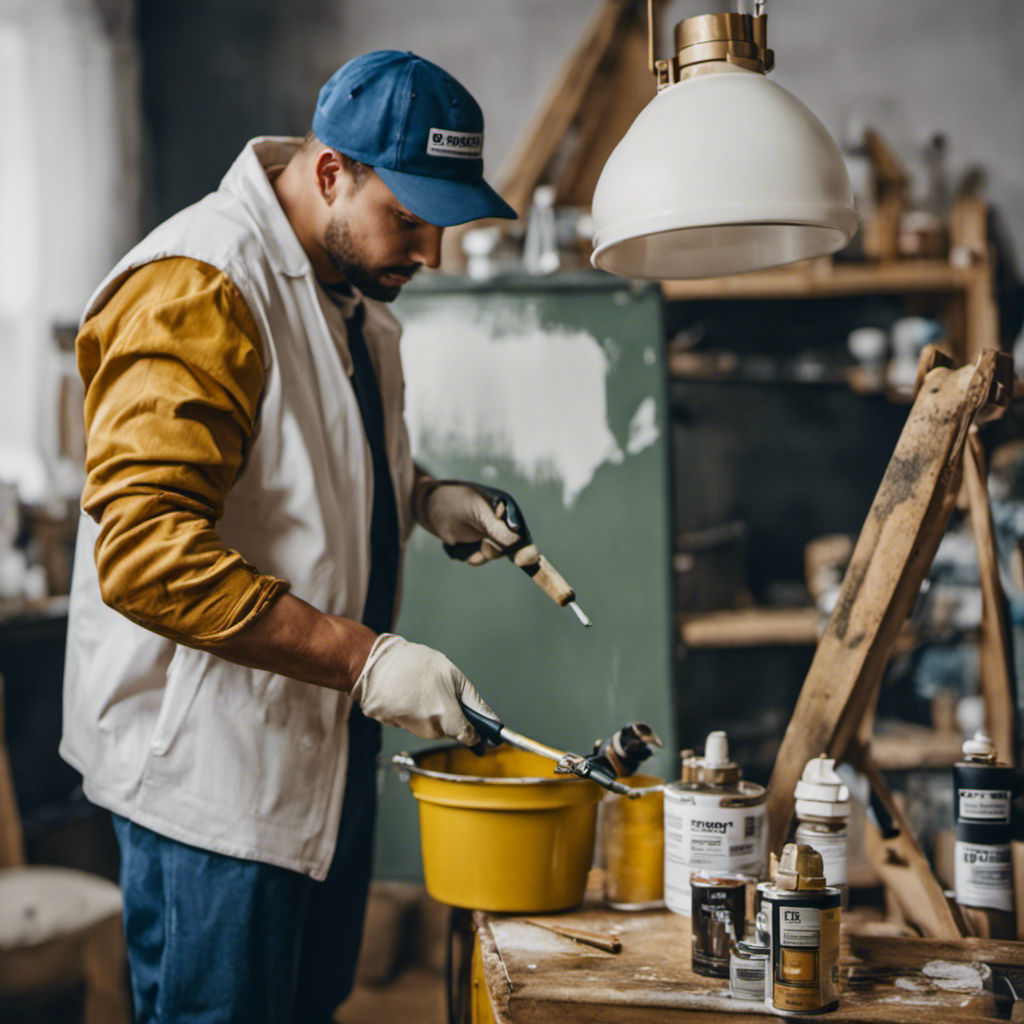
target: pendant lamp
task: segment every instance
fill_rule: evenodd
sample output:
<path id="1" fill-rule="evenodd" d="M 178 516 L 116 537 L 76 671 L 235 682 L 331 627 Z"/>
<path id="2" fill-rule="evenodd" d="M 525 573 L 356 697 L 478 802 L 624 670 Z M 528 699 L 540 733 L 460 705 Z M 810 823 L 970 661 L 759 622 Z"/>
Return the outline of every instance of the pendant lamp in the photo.
<path id="1" fill-rule="evenodd" d="M 675 57 L 654 62 L 653 0 L 648 0 L 651 68 L 657 78 L 658 94 L 641 112 L 604 165 L 591 204 L 594 228 L 593 266 L 617 275 L 652 280 L 688 279 L 742 273 L 833 253 L 849 243 L 859 224 L 847 170 L 838 146 L 815 115 L 789 92 L 766 77 L 775 60 L 766 45 L 766 15 L 758 2 L 754 14 L 727 13 L 690 17 L 675 26 Z"/>

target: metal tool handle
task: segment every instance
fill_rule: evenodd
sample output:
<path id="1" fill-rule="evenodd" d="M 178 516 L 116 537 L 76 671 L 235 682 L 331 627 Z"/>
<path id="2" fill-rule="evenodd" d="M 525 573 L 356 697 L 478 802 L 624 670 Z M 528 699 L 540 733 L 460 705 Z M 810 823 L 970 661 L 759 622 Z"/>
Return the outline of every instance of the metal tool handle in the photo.
<path id="1" fill-rule="evenodd" d="M 556 763 L 554 771 L 558 774 L 572 774 L 590 780 L 611 791 L 633 798 L 640 796 L 639 791 L 633 790 L 617 781 L 612 771 L 598 760 L 552 748 L 512 730 L 499 721 L 468 707 L 460 701 L 462 709 L 467 718 L 481 736 L 496 745 L 506 743 L 519 749 L 550 759 Z M 483 743 L 471 748 L 479 755 L 484 753 Z"/>
<path id="2" fill-rule="evenodd" d="M 548 746 L 523 735 L 507 727 L 500 720 L 491 718 L 469 707 L 460 700 L 460 705 L 466 717 L 483 739 L 495 745 L 508 744 L 519 749 L 559 762 L 566 756 L 565 752 Z M 477 747 L 473 747 L 475 752 L 484 752 Z"/>

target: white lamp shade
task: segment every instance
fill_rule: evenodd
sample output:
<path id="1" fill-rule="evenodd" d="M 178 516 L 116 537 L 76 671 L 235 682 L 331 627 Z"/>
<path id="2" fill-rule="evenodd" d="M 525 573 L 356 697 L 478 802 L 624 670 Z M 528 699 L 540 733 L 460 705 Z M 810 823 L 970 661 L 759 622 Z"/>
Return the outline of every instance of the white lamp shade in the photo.
<path id="1" fill-rule="evenodd" d="M 848 174 L 839 148 L 819 120 L 796 97 L 761 74 L 724 65 L 719 72 L 688 78 L 661 91 L 639 115 L 604 166 L 593 197 L 594 245 L 592 265 L 616 275 L 646 279 L 686 279 L 741 273 L 832 253 L 847 245 L 859 226 Z"/>

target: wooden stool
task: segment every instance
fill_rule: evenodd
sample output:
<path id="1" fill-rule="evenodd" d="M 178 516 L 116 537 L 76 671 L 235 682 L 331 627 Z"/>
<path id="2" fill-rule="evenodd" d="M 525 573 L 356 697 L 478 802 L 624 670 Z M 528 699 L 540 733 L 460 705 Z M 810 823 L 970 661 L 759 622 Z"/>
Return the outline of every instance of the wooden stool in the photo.
<path id="1" fill-rule="evenodd" d="M 3 708 L 3 684 L 0 676 L 0 1018 L 9 1019 L 7 1014 L 35 997 L 56 996 L 85 982 L 84 1024 L 131 1024 L 132 1018 L 127 982 L 126 954 L 121 919 L 122 898 L 118 886 L 101 877 L 73 869 L 26 865 L 22 831 L 5 739 Z"/>

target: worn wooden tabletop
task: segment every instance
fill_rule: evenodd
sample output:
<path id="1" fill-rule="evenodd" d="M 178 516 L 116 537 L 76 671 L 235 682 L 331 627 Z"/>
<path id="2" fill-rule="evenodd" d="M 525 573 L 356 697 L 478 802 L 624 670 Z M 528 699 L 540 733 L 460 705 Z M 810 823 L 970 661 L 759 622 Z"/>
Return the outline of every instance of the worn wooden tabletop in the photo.
<path id="1" fill-rule="evenodd" d="M 691 970 L 690 919 L 667 912 L 619 913 L 604 908 L 592 886 L 581 909 L 564 913 L 528 917 L 620 939 L 622 952 L 614 954 L 567 939 L 521 917 L 477 912 L 475 916 L 487 988 L 497 1024 L 653 1024 L 679 1020 L 682 1024 L 721 1021 L 724 1013 L 737 1023 L 759 1021 L 773 1014 L 761 1003 L 730 998 L 726 981 L 702 977 Z M 1024 943 L 974 939 L 950 941 L 864 934 L 844 925 L 842 941 L 840 1007 L 826 1018 L 831 1022 L 886 1022 L 890 1024 L 965 1024 L 1011 1017 L 1013 988 L 1024 998 Z M 1022 1003 L 1012 1019 L 1024 1020 Z"/>

